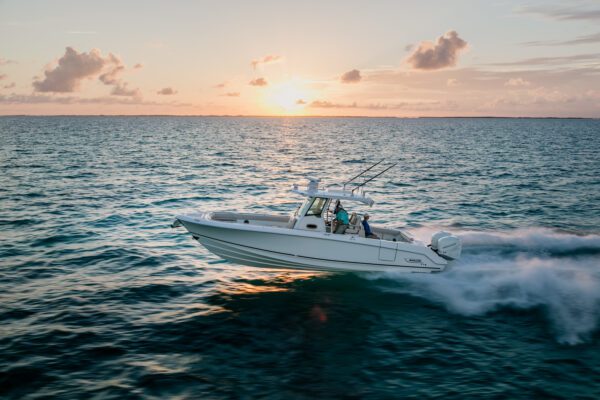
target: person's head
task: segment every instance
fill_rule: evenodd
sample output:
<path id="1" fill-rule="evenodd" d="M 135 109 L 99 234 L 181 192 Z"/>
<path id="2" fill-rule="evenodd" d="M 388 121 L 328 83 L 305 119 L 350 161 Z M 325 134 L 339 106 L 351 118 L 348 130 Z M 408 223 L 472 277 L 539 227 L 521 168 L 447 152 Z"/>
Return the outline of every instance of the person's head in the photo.
<path id="1" fill-rule="evenodd" d="M 365 213 L 363 216 L 364 221 L 365 220 L 369 220 L 370 217 L 369 214 Z"/>

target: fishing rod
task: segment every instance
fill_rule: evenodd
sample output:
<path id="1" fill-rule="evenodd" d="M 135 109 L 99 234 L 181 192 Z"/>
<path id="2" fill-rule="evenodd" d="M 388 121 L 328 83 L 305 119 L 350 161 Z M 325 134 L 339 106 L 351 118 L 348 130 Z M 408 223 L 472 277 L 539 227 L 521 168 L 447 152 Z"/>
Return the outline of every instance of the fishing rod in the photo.
<path id="1" fill-rule="evenodd" d="M 369 182 L 373 181 L 376 178 L 380 176 L 398 164 L 399 163 L 395 163 L 393 164 L 382 171 L 376 175 L 367 180 L 360 184 L 356 186 L 352 189 L 352 193 L 354 193 L 354 191 L 365 185 Z"/>
<path id="2" fill-rule="evenodd" d="M 383 159 L 378 162 L 374 164 L 368 168 L 364 170 L 357 175 L 352 178 L 344 183 L 343 186 L 345 190 L 345 186 L 354 180 L 358 178 L 367 172 L 381 163 L 386 159 Z"/>

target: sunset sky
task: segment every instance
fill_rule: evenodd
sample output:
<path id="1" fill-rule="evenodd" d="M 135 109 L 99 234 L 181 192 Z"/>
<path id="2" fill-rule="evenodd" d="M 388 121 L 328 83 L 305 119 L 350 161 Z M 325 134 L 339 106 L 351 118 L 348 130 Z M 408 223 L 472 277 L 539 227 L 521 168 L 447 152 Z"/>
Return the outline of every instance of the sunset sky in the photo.
<path id="1" fill-rule="evenodd" d="M 414 117 L 425 116 L 535 116 L 600 117 L 600 1 L 538 2 L 489 1 L 419 2 L 387 1 L 220 1 L 0 1 L 0 114 L 85 114 L 352 115 Z"/>

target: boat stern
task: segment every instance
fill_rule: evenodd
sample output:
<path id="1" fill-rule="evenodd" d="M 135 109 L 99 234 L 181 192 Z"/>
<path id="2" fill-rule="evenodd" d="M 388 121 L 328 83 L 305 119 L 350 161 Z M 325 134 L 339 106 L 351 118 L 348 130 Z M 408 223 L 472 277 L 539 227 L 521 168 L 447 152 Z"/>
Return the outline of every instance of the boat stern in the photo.
<path id="1" fill-rule="evenodd" d="M 461 254 L 462 250 L 462 244 L 460 238 L 449 233 L 450 232 L 441 231 L 436 233 L 432 236 L 431 241 L 430 248 L 434 251 L 440 256 L 448 260 L 455 260 L 459 258 Z"/>

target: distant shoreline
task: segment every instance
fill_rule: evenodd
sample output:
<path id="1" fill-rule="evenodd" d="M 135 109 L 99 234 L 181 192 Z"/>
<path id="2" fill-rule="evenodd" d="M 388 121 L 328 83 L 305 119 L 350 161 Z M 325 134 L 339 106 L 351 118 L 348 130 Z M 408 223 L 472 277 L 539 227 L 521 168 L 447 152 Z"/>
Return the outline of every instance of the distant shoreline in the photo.
<path id="1" fill-rule="evenodd" d="M 180 117 L 187 118 L 191 117 L 214 118 L 322 118 L 343 119 L 347 118 L 366 119 L 524 119 L 581 120 L 595 120 L 600 119 L 600 116 L 596 117 L 538 117 L 520 116 L 516 117 L 508 116 L 430 116 L 408 117 L 386 116 L 354 116 L 350 115 L 346 116 L 312 115 L 218 115 L 197 115 L 193 114 L 187 115 L 161 114 L 67 114 L 14 114 L 12 115 L 0 115 L 0 118 L 7 117 L 80 117 L 84 118 L 89 117 L 104 117 L 108 118 L 115 117 Z"/>

